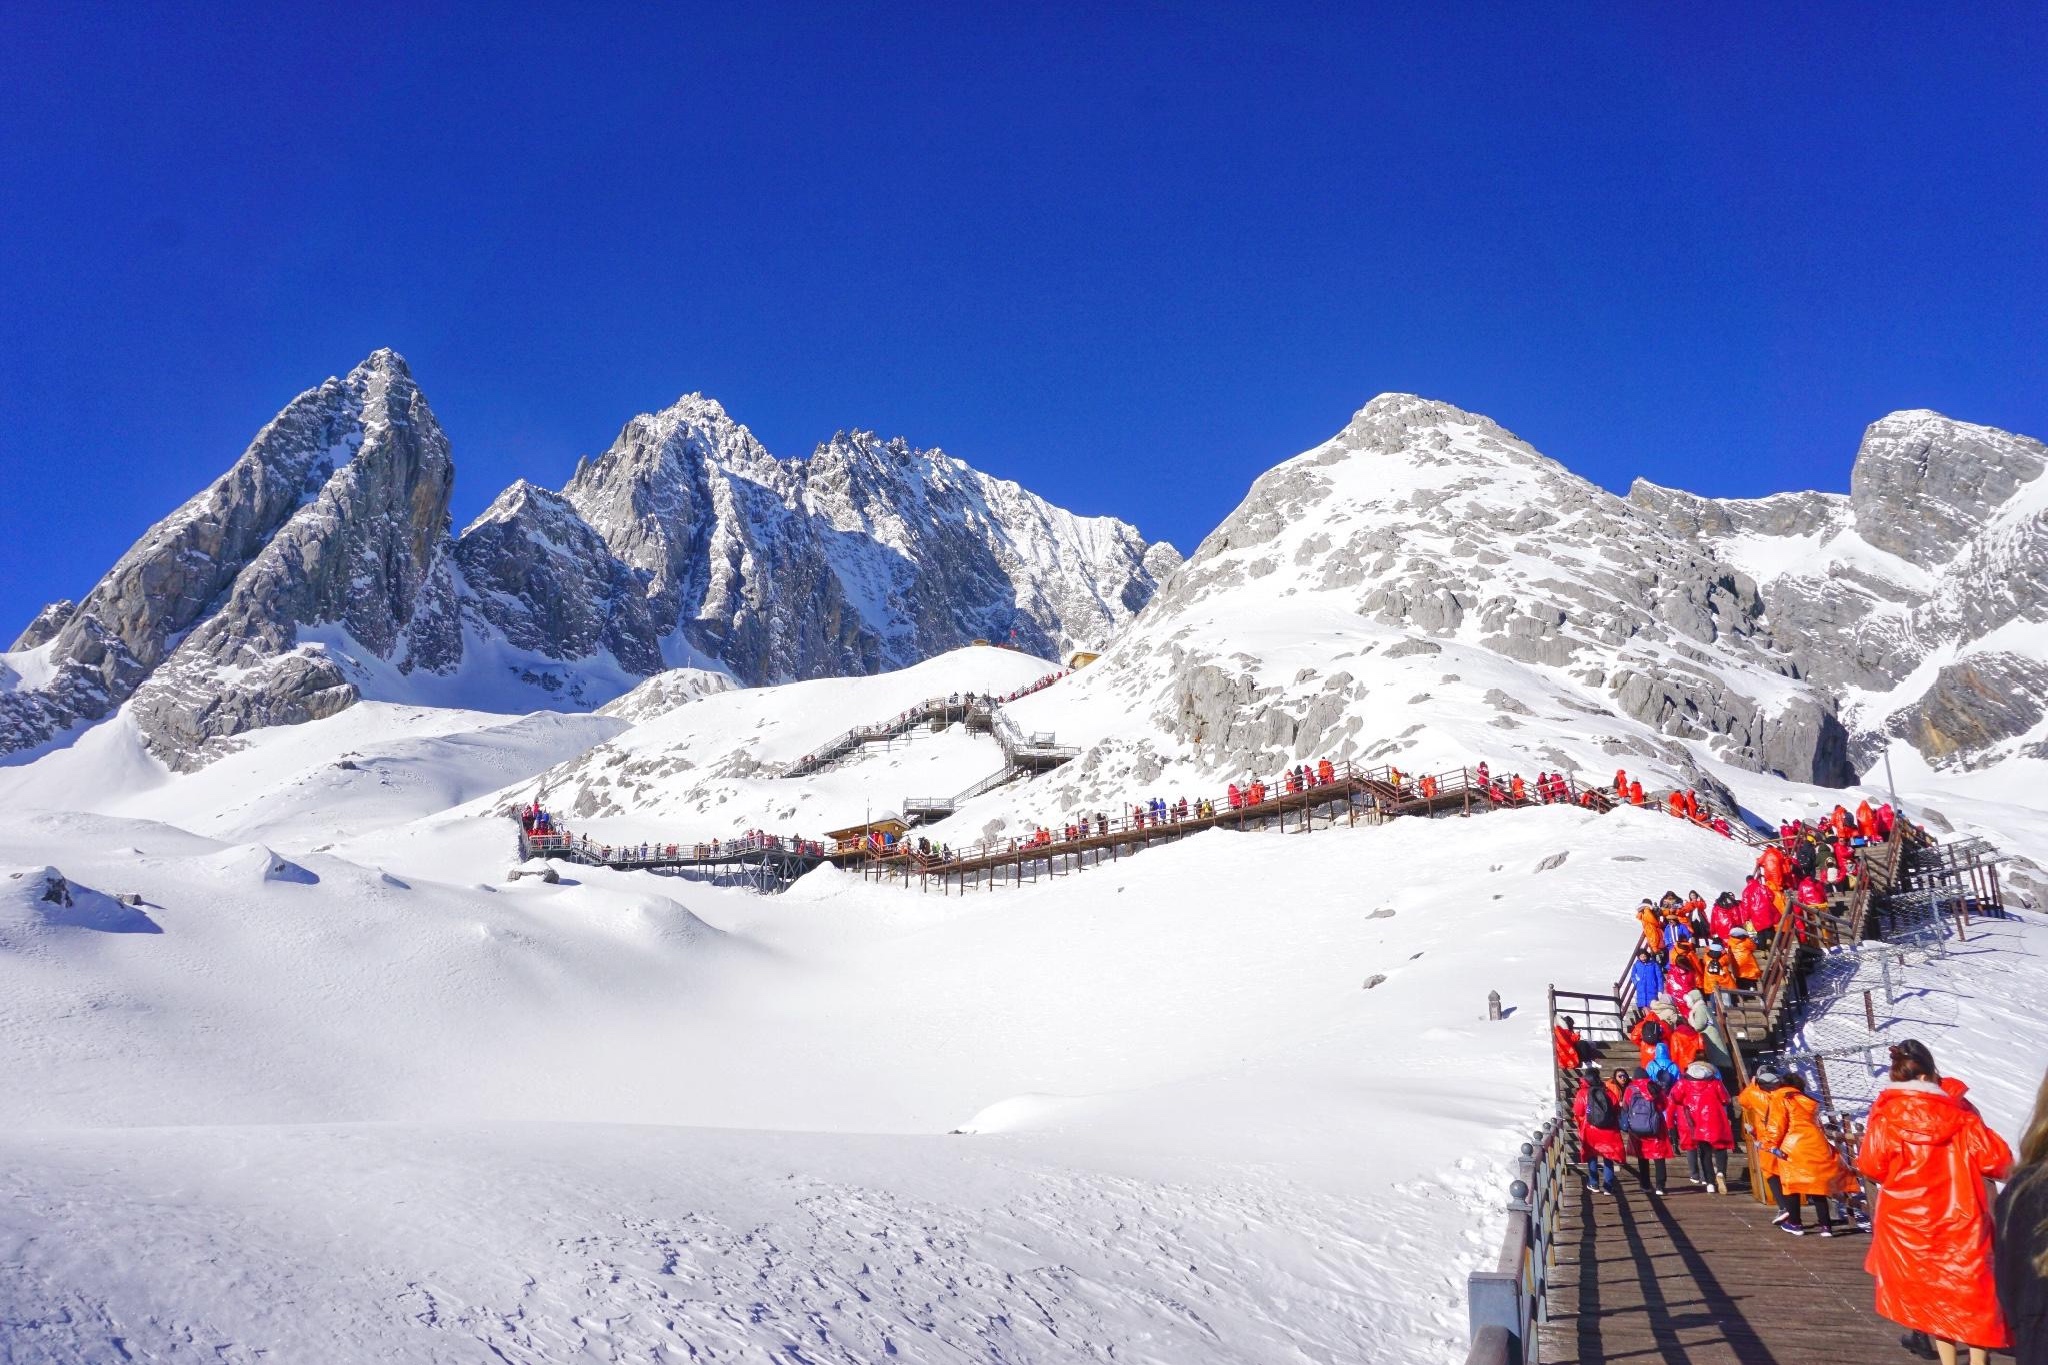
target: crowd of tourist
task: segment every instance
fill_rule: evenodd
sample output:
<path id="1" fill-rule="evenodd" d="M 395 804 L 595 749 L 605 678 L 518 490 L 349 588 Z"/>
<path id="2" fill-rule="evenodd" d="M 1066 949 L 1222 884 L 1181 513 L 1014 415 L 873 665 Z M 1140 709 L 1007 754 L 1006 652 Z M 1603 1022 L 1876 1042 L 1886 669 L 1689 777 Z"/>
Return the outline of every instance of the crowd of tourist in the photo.
<path id="1" fill-rule="evenodd" d="M 1727 1078 L 1738 1074 L 1725 1014 L 1758 987 L 1774 941 L 1812 944 L 1819 916 L 1862 881 L 1864 849 L 1894 838 L 1925 839 L 1887 804 L 1865 802 L 1810 822 L 1786 821 L 1739 892 L 1666 894 L 1637 908 L 1641 939 L 1616 997 L 1637 1064 L 1604 1071 L 1568 1016 L 1554 1028 L 1554 1058 L 1564 1077 L 1587 1190 L 1615 1198 L 1631 1165 L 1638 1187 L 1651 1198 L 1666 1196 L 1669 1160 L 1683 1152 L 1694 1188 L 1727 1195 L 1727 1155 L 1743 1140 L 1761 1189 L 1778 1207 L 1772 1224 L 1792 1237 L 1871 1233 L 1865 1264 L 1875 1278 L 1877 1312 L 1909 1330 L 1902 1344 L 1951 1365 L 1963 1354 L 1982 1365 L 1991 1350 L 2020 1348 L 2022 1362 L 2048 1362 L 2048 1078 L 2021 1146 L 2019 1162 L 1967 1098 L 1968 1086 L 1940 1073 L 1926 1044 L 1909 1039 L 1891 1048 L 1888 1075 L 1860 1128 L 1829 1122 L 1799 1076 L 1765 1065 L 1734 1095 Z M 1616 793 L 1634 800 L 1634 786 L 1617 775 Z M 2011 1179 L 1994 1206 L 1992 1182 Z"/>

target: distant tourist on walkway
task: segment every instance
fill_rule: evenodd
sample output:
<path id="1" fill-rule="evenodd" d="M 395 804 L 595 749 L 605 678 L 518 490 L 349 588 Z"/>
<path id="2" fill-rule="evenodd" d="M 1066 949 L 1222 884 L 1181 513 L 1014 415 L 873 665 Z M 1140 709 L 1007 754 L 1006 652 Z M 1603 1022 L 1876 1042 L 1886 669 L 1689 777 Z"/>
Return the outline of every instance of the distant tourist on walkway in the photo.
<path id="1" fill-rule="evenodd" d="M 1874 1211 L 1872 1244 L 1864 1265 L 1875 1277 L 1875 1309 L 1881 1316 L 1932 1337 L 1942 1365 L 1954 1365 L 1959 1347 L 1968 1347 L 1971 1365 L 1987 1365 L 1990 1349 L 2010 1349 L 2011 1340 L 1997 1295 L 1993 1264 L 1992 1180 L 2004 1178 L 2012 1168 L 2012 1153 L 1966 1098 L 1962 1082 L 1941 1077 L 1927 1047 L 1916 1039 L 1892 1047 L 1890 1079 L 1873 1102 L 1856 1167 L 1881 1189 Z"/>
<path id="2" fill-rule="evenodd" d="M 2048 1365 L 2048 1075 L 2044 1075 L 2031 1119 L 2021 1137 L 2018 1167 L 1996 1204 L 1996 1273 L 1998 1296 L 2019 1365 Z"/>

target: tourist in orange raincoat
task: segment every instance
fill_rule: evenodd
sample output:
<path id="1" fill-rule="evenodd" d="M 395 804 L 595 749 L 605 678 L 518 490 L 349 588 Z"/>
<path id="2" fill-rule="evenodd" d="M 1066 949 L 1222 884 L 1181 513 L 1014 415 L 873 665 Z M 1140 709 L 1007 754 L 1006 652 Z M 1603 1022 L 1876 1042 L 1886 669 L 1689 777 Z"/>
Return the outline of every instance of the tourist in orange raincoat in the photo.
<path id="1" fill-rule="evenodd" d="M 1749 930 L 1739 927 L 1730 933 L 1727 943 L 1727 955 L 1739 984 L 1758 982 L 1761 977 L 1761 965 L 1758 960 L 1754 943 Z"/>
<path id="2" fill-rule="evenodd" d="M 1775 893 L 1781 891 L 1786 884 L 1791 868 L 1790 861 L 1778 845 L 1771 845 L 1764 850 L 1757 863 L 1764 883 L 1769 890 Z"/>
<path id="3" fill-rule="evenodd" d="M 1805 1094 L 1798 1076 L 1787 1077 L 1765 1119 L 1759 1144 L 1775 1161 L 1776 1184 L 1773 1188 L 1782 1212 L 1779 1226 L 1792 1235 L 1804 1235 L 1800 1212 L 1802 1196 L 1816 1211 L 1822 1236 L 1833 1236 L 1833 1215 L 1829 1199 L 1847 1191 L 1850 1173 L 1818 1122 L 1818 1102 Z"/>
<path id="4" fill-rule="evenodd" d="M 1625 770 L 1618 769 L 1615 775 L 1614 788 L 1618 800 L 1626 800 L 1629 792 L 1629 782 Z"/>
<path id="5" fill-rule="evenodd" d="M 1775 1106 L 1777 1089 L 1783 1080 L 1774 1069 L 1767 1066 L 1760 1069 L 1746 1086 L 1735 1097 L 1735 1104 L 1743 1122 L 1746 1137 L 1754 1148 L 1759 1177 L 1767 1179 L 1775 1172 L 1776 1160 L 1765 1147 L 1763 1138 L 1771 1111 Z"/>
<path id="6" fill-rule="evenodd" d="M 1644 805 L 1644 793 L 1640 781 L 1631 780 L 1628 792 L 1628 798 L 1631 804 L 1638 806 Z"/>
<path id="7" fill-rule="evenodd" d="M 1654 905 L 1646 899 L 1638 909 L 1636 915 L 1642 927 L 1645 942 L 1660 959 L 1664 956 L 1663 927 L 1663 920 Z"/>
<path id="8" fill-rule="evenodd" d="M 1892 1049 L 1891 1083 L 1881 1089 L 1872 1106 L 1856 1164 L 1863 1177 L 1880 1185 L 1865 1268 L 1876 1277 L 1875 1310 L 1882 1316 L 1943 1343 L 1970 1346 L 1973 1365 L 1986 1360 L 1988 1350 L 2009 1348 L 2009 1333 L 1995 1292 L 1991 1182 L 2009 1175 L 2013 1157 L 2006 1143 L 1984 1123 L 1959 1080 L 1941 1078 L 1924 1043 L 1908 1040 Z"/>

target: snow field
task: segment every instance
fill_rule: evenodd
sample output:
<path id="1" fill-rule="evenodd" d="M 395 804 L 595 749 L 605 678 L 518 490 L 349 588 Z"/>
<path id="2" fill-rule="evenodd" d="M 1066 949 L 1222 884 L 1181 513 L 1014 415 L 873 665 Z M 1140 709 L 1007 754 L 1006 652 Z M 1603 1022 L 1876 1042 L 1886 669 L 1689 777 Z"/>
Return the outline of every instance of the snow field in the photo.
<path id="1" fill-rule="evenodd" d="M 275 878 L 271 856 L 129 820 L 41 817 L 0 838 L 0 857 L 54 845 L 80 885 L 143 888 L 159 936 L 40 927 L 33 952 L 0 955 L 6 1042 L 31 1068 L 2 1101 L 18 1198 L 0 1218 L 18 1301 L 41 1323 L 31 1359 L 91 1359 L 117 1336 L 143 1358 L 175 1341 L 292 1356 L 294 1343 L 356 1341 L 355 1358 L 446 1359 L 686 1358 L 685 1352 L 796 1347 L 812 1359 L 872 1360 L 883 1338 L 912 1359 L 1345 1360 L 1366 1340 L 1387 1359 L 1452 1360 L 1463 1347 L 1462 1272 L 1491 1253 L 1508 1155 L 1547 1101 L 1542 991 L 1626 950 L 1635 896 L 1739 873 L 1740 851 L 1654 816 L 1556 810 L 1290 835 L 1212 832 L 1082 875 L 963 898 L 928 896 L 823 872 L 774 900 L 643 875 L 570 868 L 568 882 L 492 888 L 375 872 L 328 854 L 295 858 L 317 881 Z M 411 847 L 468 863 L 464 841 L 443 833 Z M 1486 990 L 1499 988 L 1513 1013 L 1487 1024 Z"/>

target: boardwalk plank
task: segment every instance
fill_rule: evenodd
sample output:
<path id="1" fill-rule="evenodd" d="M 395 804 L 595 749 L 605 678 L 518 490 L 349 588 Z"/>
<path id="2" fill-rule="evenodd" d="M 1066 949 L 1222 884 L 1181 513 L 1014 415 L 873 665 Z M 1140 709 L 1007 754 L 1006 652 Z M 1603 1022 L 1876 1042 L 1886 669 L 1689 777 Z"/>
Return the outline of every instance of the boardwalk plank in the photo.
<path id="1" fill-rule="evenodd" d="M 1604 1365 L 1608 1362 L 1642 1362 L 1647 1365 L 1853 1365 L 1912 1360 L 1898 1345 L 1899 1330 L 1873 1313 L 1871 1283 L 1861 1266 L 1868 1239 L 1862 1235 L 1792 1238 L 1769 1225 L 1773 1210 L 1748 1198 L 1738 1169 L 1727 1198 L 1698 1191 L 1684 1180 L 1661 1201 L 1641 1189 L 1630 1173 L 1617 1199 L 1578 1191 L 1567 1205 L 1553 1282 L 1551 1319 L 1538 1330 L 1543 1365 Z"/>

